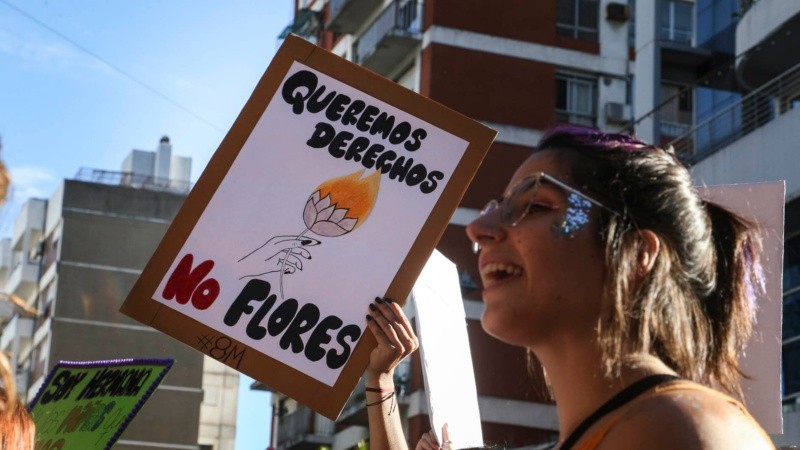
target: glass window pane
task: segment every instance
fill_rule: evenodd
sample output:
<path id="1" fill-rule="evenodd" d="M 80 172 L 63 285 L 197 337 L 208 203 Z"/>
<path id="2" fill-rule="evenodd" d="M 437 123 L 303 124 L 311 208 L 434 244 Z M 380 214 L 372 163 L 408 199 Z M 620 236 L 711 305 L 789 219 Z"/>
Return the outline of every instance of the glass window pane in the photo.
<path id="1" fill-rule="evenodd" d="M 783 301 L 783 327 L 782 334 L 784 340 L 800 335 L 800 292 L 795 292 L 795 293 L 785 297 Z"/>
<path id="2" fill-rule="evenodd" d="M 784 262 L 783 285 L 783 290 L 786 291 L 795 287 L 800 286 L 800 236 L 795 236 L 787 241 L 784 246 Z"/>
<path id="3" fill-rule="evenodd" d="M 556 79 L 556 109 L 563 110 L 567 110 L 567 80 L 563 79 Z"/>
<path id="4" fill-rule="evenodd" d="M 575 4 L 576 0 L 557 0 L 557 23 L 567 24 L 574 27 L 575 21 Z"/>
<path id="5" fill-rule="evenodd" d="M 787 396 L 795 393 L 800 392 L 800 341 L 783 346 L 782 358 L 783 362 L 783 396 Z"/>
<path id="6" fill-rule="evenodd" d="M 580 0 L 579 7 L 578 22 L 578 26 L 583 28 L 598 29 L 598 18 L 599 6 L 598 2 L 590 0 Z"/>

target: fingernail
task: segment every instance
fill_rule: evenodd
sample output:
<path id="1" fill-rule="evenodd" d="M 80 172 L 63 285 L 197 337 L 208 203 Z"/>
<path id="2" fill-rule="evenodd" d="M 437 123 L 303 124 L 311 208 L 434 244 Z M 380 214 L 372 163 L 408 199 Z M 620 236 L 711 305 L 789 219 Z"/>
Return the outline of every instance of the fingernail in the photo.
<path id="1" fill-rule="evenodd" d="M 385 301 L 387 303 L 393 303 L 394 301 L 392 299 L 388 298 L 384 298 L 383 301 Z"/>
<path id="2" fill-rule="evenodd" d="M 381 297 L 376 297 L 375 302 L 380 303 L 378 304 L 382 304 L 384 303 L 384 299 L 380 298 Z"/>
<path id="3" fill-rule="evenodd" d="M 377 307 L 373 304 L 369 304 L 369 309 L 373 311 L 377 310 Z"/>
<path id="4" fill-rule="evenodd" d="M 368 321 L 372 321 L 373 319 L 370 315 L 366 315 L 366 320 Z"/>

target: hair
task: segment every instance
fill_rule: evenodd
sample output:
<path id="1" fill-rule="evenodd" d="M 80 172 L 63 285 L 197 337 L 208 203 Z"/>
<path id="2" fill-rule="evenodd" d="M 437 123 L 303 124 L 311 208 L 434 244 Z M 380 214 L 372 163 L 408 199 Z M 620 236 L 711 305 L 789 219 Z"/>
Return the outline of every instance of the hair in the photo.
<path id="1" fill-rule="evenodd" d="M 29 450 L 34 448 L 35 425 L 25 406 L 17 394 L 12 370 L 5 355 L 0 352 L 0 380 L 3 385 L 0 389 L 0 449 L 7 450 Z"/>
<path id="2" fill-rule="evenodd" d="M 618 376 L 627 356 L 642 352 L 655 355 L 684 378 L 720 388 L 737 397 L 742 397 L 739 379 L 744 376 L 737 362 L 750 336 L 755 316 L 755 298 L 764 287 L 760 263 L 760 232 L 755 224 L 716 204 L 702 200 L 693 184 L 689 172 L 671 148 L 660 148 L 624 134 L 607 134 L 595 129 L 570 126 L 558 126 L 546 131 L 535 151 L 550 150 L 569 172 L 578 188 L 618 213 L 600 210 L 599 238 L 605 254 L 605 279 L 598 328 L 598 340 L 606 377 Z M 644 274 L 639 270 L 639 259 L 645 243 L 639 230 L 653 231 L 661 243 L 651 271 Z"/>

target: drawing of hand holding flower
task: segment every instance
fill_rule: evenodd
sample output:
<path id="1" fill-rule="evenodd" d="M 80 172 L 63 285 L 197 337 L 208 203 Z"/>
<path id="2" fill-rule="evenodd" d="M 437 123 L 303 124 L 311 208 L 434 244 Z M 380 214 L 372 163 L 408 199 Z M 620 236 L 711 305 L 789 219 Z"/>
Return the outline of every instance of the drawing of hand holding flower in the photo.
<path id="1" fill-rule="evenodd" d="M 361 179 L 364 169 L 352 174 L 328 180 L 317 187 L 307 200 L 303 212 L 303 219 L 306 229 L 297 235 L 274 236 L 240 259 L 239 263 L 249 263 L 249 269 L 244 270 L 247 274 L 240 278 L 256 277 L 275 272 L 279 272 L 280 290 L 283 299 L 283 277 L 303 270 L 302 259 L 311 260 L 311 253 L 306 247 L 320 245 L 321 241 L 306 235 L 312 233 L 321 237 L 337 237 L 350 233 L 364 223 L 376 202 L 380 181 L 379 171 Z"/>

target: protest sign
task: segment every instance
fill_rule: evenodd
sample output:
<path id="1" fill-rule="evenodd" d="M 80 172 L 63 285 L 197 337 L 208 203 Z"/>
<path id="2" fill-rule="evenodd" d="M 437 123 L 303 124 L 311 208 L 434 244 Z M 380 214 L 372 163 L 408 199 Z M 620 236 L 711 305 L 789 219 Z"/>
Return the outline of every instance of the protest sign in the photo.
<path id="1" fill-rule="evenodd" d="M 412 294 L 417 314 L 416 321 L 431 428 L 440 443 L 445 441 L 441 435 L 443 424 L 447 424 L 452 449 L 457 449 L 484 446 L 475 380 L 467 331 L 466 318 L 456 266 L 438 251 L 434 251 L 414 287 Z"/>
<path id="2" fill-rule="evenodd" d="M 758 297 L 756 321 L 752 337 L 740 362 L 743 372 L 747 377 L 742 380 L 746 408 L 768 433 L 779 434 L 783 432 L 781 382 L 782 322 L 782 282 L 785 191 L 785 183 L 781 181 L 747 184 L 715 186 L 700 188 L 701 197 L 725 207 L 749 220 L 755 221 L 761 229 L 762 239 L 765 295 Z"/>
<path id="3" fill-rule="evenodd" d="M 496 133 L 482 125 L 294 36 L 287 38 L 239 116 L 195 186 L 120 311 L 174 337 L 331 418 L 337 417 L 362 373 L 375 342 L 365 325 L 366 306 L 378 295 L 404 300 L 444 229 Z"/>
<path id="4" fill-rule="evenodd" d="M 50 372 L 30 406 L 30 413 L 36 425 L 35 449 L 40 450 L 79 450 L 110 449 L 156 388 L 173 364 L 173 359 L 127 359 L 121 360 L 83 362 L 59 362 Z"/>

